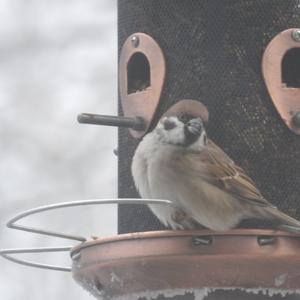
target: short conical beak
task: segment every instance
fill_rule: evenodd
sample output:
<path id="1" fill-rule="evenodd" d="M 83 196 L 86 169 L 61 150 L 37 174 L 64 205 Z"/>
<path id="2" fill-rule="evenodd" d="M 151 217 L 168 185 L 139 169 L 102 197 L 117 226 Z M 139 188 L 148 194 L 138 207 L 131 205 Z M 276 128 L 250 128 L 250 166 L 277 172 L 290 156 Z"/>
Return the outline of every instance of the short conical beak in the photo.
<path id="1" fill-rule="evenodd" d="M 203 126 L 200 122 L 196 120 L 191 120 L 193 121 L 190 121 L 186 124 L 185 125 L 186 129 L 193 135 L 197 135 L 197 136 L 201 135 L 202 129 L 203 131 Z"/>

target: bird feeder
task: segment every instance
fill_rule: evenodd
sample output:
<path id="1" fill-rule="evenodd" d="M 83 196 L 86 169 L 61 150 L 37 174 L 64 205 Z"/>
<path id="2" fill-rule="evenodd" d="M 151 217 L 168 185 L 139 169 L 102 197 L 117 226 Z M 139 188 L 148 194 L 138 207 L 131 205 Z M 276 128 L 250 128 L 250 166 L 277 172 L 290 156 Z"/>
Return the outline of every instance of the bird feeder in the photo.
<path id="1" fill-rule="evenodd" d="M 165 59 L 166 73 L 160 100 L 150 126 L 150 131 L 166 111 L 183 99 L 194 99 L 204 104 L 209 113 L 208 136 L 229 154 L 249 175 L 266 198 L 281 210 L 300 220 L 299 198 L 300 192 L 300 140 L 299 135 L 300 121 L 300 75 L 299 70 L 300 48 L 300 10 L 299 3 L 293 0 L 281 1 L 258 0 L 248 1 L 187 0 L 181 1 L 128 0 L 119 2 L 119 46 L 121 59 L 126 41 L 136 33 L 141 32 L 152 37 L 162 50 Z M 241 224 L 238 230 L 210 235 L 206 232 L 167 233 L 156 230 L 165 229 L 146 207 L 134 205 L 119 205 L 119 233 L 126 234 L 140 232 L 149 251 L 149 239 L 154 243 L 151 247 L 163 256 L 147 254 L 148 260 L 157 259 L 155 268 L 152 261 L 148 269 L 142 267 L 143 257 L 136 274 L 144 290 L 168 290 L 160 299 L 198 299 L 201 295 L 208 299 L 280 299 L 282 290 L 285 298 L 296 299 L 300 284 L 296 276 L 291 274 L 293 268 L 286 258 L 298 269 L 298 237 L 272 231 L 269 224 L 252 220 Z M 138 142 L 127 130 L 119 129 L 119 198 L 138 197 L 130 173 L 130 163 Z M 120 114 L 126 116 L 127 112 L 122 104 L 123 98 L 120 93 Z M 146 231 L 155 231 L 156 237 L 147 237 Z M 193 242 L 199 234 L 200 240 L 198 247 Z M 291 255 L 291 243 L 295 245 L 295 255 Z M 115 241 L 116 247 L 129 241 Z M 295 278 L 295 287 L 288 280 Z M 130 280 L 130 288 L 136 286 Z M 127 70 L 119 69 L 121 74 Z M 120 267 L 121 274 L 125 270 Z M 146 89 L 151 89 L 151 83 Z"/>
<path id="2" fill-rule="evenodd" d="M 73 268 L 61 269 L 70 271 L 77 282 L 99 299 L 181 299 L 185 300 L 202 299 L 299 299 L 300 283 L 300 237 L 294 234 L 275 230 L 269 224 L 252 220 L 242 223 L 239 228 L 224 232 L 215 232 L 201 228 L 191 231 L 171 231 L 161 225 L 144 204 L 172 205 L 172 200 L 140 199 L 134 186 L 130 172 L 131 159 L 140 140 L 147 132 L 151 131 L 163 115 L 184 114 L 199 116 L 207 122 L 208 135 L 240 165 L 253 180 L 267 200 L 294 218 L 300 219 L 299 201 L 300 187 L 300 31 L 297 27 L 300 23 L 300 6 L 297 0 L 274 1 L 266 0 L 233 1 L 203 0 L 167 0 L 163 1 L 147 0 L 118 0 L 119 20 L 119 117 L 82 114 L 78 117 L 79 122 L 86 123 L 119 126 L 119 199 L 107 201 L 86 201 L 54 205 L 50 209 L 79 205 L 119 203 L 119 236 L 89 240 L 79 237 L 16 226 L 14 222 L 27 215 L 21 214 L 8 225 L 13 228 L 78 240 L 80 244 L 63 250 L 70 251 Z M 44 211 L 48 208 L 33 209 L 29 214 Z M 15 252 L 6 250 L 1 253 L 11 259 L 8 255 Z"/>

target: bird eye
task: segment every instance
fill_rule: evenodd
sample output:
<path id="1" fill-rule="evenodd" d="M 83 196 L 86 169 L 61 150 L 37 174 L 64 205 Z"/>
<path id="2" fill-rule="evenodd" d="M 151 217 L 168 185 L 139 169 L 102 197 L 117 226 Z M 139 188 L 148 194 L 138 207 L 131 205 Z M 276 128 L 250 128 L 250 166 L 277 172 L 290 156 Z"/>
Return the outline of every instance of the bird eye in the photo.
<path id="1" fill-rule="evenodd" d="M 178 116 L 178 119 L 185 124 L 193 118 L 191 115 L 187 114 L 182 114 Z"/>
<path id="2" fill-rule="evenodd" d="M 166 130 L 170 130 L 176 127 L 176 126 L 175 122 L 171 121 L 167 119 L 167 120 L 164 121 L 163 126 L 164 124 L 164 129 Z"/>

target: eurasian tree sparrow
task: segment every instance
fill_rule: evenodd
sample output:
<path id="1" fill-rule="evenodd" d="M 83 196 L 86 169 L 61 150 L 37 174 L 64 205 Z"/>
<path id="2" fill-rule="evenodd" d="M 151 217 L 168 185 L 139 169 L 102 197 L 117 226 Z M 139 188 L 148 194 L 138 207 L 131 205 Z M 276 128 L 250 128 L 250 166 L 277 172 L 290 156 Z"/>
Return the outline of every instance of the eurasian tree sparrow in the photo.
<path id="1" fill-rule="evenodd" d="M 237 226 L 241 220 L 253 218 L 273 220 L 281 227 L 293 231 L 300 232 L 300 222 L 280 211 L 264 198 L 253 182 L 240 167 L 236 165 L 222 149 L 208 139 L 202 120 L 199 118 L 170 116 L 162 118 L 154 130 L 146 135 L 136 149 L 132 163 L 132 173 L 135 184 L 142 198 L 165 199 L 173 202 L 173 206 L 149 205 L 152 211 L 164 225 L 176 229 L 192 229 L 197 227 L 197 223 L 213 230 L 226 230 Z"/>

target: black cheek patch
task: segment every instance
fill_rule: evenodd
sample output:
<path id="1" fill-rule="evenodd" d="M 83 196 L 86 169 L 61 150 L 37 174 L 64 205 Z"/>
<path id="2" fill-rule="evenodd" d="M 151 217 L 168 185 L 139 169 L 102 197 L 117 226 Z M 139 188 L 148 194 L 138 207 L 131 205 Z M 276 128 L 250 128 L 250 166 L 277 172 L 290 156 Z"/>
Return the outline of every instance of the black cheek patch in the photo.
<path id="1" fill-rule="evenodd" d="M 172 129 L 176 127 L 176 126 L 175 122 L 169 120 L 165 120 L 163 124 L 165 130 L 167 130 L 167 131 Z"/>

